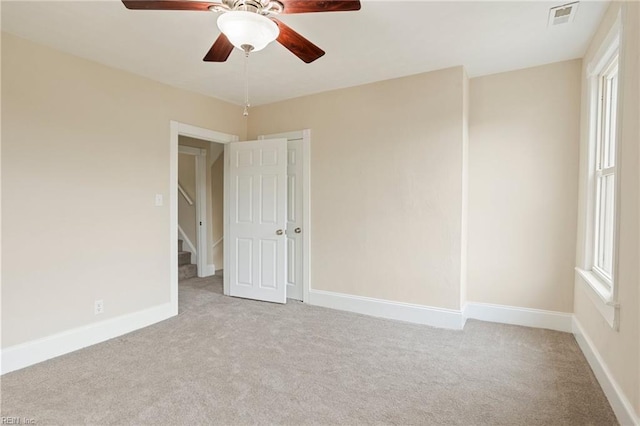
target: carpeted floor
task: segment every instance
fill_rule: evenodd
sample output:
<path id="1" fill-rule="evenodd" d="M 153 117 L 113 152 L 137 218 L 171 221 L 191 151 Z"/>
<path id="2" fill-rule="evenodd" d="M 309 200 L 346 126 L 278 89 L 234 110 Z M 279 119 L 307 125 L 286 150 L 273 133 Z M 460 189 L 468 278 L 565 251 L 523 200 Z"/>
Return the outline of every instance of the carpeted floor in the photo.
<path id="1" fill-rule="evenodd" d="M 180 283 L 180 316 L 116 339 L 9 374 L 2 377 L 2 416 L 18 416 L 36 420 L 38 425 L 120 424 L 143 425 L 220 424 L 335 424 L 588 425 L 616 425 L 614 414 L 571 334 L 475 321 L 469 321 L 464 331 L 452 331 L 346 313 L 292 302 L 282 305 L 229 298 L 221 295 L 221 279 L 193 279 Z"/>

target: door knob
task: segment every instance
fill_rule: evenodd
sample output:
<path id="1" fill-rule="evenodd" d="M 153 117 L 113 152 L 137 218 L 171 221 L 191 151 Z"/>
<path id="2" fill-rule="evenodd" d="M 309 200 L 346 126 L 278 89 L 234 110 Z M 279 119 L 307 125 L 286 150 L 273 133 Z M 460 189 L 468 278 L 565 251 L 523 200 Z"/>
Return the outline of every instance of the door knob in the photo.
<path id="1" fill-rule="evenodd" d="M 301 228 L 297 227 L 298 228 L 295 228 L 294 232 L 298 234 L 301 233 Z"/>
<path id="2" fill-rule="evenodd" d="M 283 231 L 282 229 L 278 229 L 276 232 L 277 235 L 283 235 Z"/>

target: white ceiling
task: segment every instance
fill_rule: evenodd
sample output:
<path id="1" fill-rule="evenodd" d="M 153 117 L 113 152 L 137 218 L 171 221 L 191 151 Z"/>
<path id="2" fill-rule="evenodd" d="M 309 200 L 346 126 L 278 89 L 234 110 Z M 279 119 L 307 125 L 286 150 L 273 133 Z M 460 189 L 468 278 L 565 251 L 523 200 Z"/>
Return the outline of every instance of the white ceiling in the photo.
<path id="1" fill-rule="evenodd" d="M 279 44 L 273 43 L 250 57 L 250 81 L 251 103 L 257 105 L 324 91 L 461 65 L 465 66 L 470 77 L 478 76 L 582 57 L 590 39 L 605 11 L 609 1 L 581 1 L 574 23 L 548 28 L 548 9 L 571 0 L 518 2 L 450 1 L 381 1 L 363 0 L 361 11 L 279 16 L 281 20 L 325 50 L 327 54 L 312 64 L 305 64 Z M 226 63 L 206 63 L 201 60 L 219 33 L 216 24 L 217 15 L 211 12 L 129 11 L 117 0 L 104 1 L 25 1 L 1 3 L 2 30 L 70 53 L 172 85 L 238 104 L 243 103 L 243 54 L 235 49 Z"/>

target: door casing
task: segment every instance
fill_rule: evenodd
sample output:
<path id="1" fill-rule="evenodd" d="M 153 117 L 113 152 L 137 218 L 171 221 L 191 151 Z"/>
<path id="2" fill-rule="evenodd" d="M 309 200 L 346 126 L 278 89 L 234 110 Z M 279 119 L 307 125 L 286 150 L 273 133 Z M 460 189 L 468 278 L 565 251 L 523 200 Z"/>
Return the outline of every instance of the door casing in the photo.
<path id="1" fill-rule="evenodd" d="M 220 132 L 171 120 L 170 125 L 169 158 L 170 162 L 169 169 L 169 214 L 170 218 L 169 229 L 169 257 L 170 261 L 169 270 L 170 301 L 174 315 L 178 314 L 178 191 L 177 187 L 178 173 L 178 164 L 179 136 L 185 136 L 207 141 L 213 143 L 220 143 L 224 144 L 240 140 L 238 136 Z M 228 182 L 225 175 L 224 199 L 225 209 L 227 205 L 227 186 Z M 225 213 L 224 234 L 227 235 L 228 222 Z M 226 150 L 225 151 L 225 162 L 226 160 Z"/>

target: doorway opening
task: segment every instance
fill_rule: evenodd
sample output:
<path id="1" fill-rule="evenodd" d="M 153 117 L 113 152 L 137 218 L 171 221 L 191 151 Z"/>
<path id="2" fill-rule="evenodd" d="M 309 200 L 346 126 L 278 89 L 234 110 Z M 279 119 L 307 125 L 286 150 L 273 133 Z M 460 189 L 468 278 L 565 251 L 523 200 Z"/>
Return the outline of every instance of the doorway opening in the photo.
<path id="1" fill-rule="evenodd" d="M 222 270 L 223 260 L 222 244 L 224 231 L 223 224 L 224 210 L 223 193 L 224 171 L 224 144 L 179 135 L 178 162 L 178 245 L 179 279 L 211 276 Z"/>
<path id="2" fill-rule="evenodd" d="M 183 242 L 183 246 L 195 249 L 186 256 L 195 258 L 198 276 L 204 277 L 216 274 L 216 270 L 225 270 L 223 277 L 223 293 L 231 296 L 229 275 L 239 271 L 238 264 L 231 265 L 230 258 L 239 250 L 231 250 L 230 242 L 231 238 L 230 225 L 233 207 L 239 205 L 231 199 L 231 165 L 239 162 L 240 158 L 231 159 L 230 151 L 239 145 L 225 145 L 238 141 L 239 137 L 182 123 L 171 121 L 170 154 L 170 260 L 170 278 L 171 302 L 177 315 L 178 309 L 178 280 L 179 276 L 178 241 L 190 233 L 181 225 L 179 231 L 179 202 L 188 204 L 188 198 L 193 202 L 196 228 L 191 234 L 196 239 L 190 245 Z M 285 258 L 286 298 L 304 301 L 308 299 L 310 288 L 310 241 L 309 200 L 310 130 L 304 130 L 260 137 L 260 139 L 285 139 L 286 179 L 288 188 L 285 195 L 287 216 L 285 222 L 276 234 L 286 238 Z M 179 181 L 179 170 L 180 154 L 184 154 L 182 164 L 195 163 L 193 173 L 195 182 L 201 184 L 190 186 Z M 222 197 L 223 217 L 222 233 L 220 235 L 220 223 L 214 220 L 214 203 Z M 214 175 L 219 176 L 220 169 L 223 169 L 223 181 L 211 179 Z M 235 201 L 241 192 L 235 191 Z M 261 162 L 268 160 L 261 154 Z M 262 274 L 261 278 L 272 274 Z"/>
<path id="3" fill-rule="evenodd" d="M 224 170 L 224 144 L 237 141 L 237 136 L 223 133 L 182 123 L 171 121 L 170 127 L 170 300 L 175 313 L 178 314 L 178 285 L 180 273 L 179 263 L 188 261 L 196 266 L 196 274 L 200 277 L 213 275 L 224 266 L 224 224 L 220 227 L 219 219 L 224 218 L 219 214 L 227 204 L 223 194 L 225 182 L 219 178 L 219 172 Z M 220 259 L 220 263 L 215 263 L 215 255 Z M 179 255 L 180 251 L 188 251 L 188 254 Z M 179 215 L 181 203 L 183 215 Z M 219 208 L 214 210 L 214 202 Z"/>

